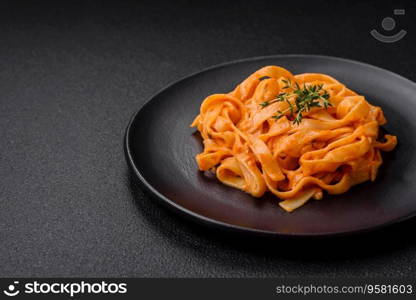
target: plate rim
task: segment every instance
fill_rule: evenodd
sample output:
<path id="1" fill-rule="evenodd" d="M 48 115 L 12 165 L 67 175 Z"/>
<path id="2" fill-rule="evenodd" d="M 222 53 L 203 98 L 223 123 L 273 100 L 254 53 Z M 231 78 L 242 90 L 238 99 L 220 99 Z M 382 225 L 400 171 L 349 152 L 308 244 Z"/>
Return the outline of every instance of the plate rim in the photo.
<path id="1" fill-rule="evenodd" d="M 150 193 L 161 203 L 170 209 L 185 217 L 204 225 L 239 233 L 270 237 L 296 237 L 300 238 L 323 237 L 331 237 L 348 236 L 366 233 L 382 229 L 394 224 L 400 223 L 416 216 L 416 210 L 396 219 L 373 226 L 369 226 L 351 230 L 319 232 L 289 233 L 258 229 L 232 224 L 213 219 L 197 213 L 178 204 L 161 193 L 148 182 L 135 164 L 132 153 L 132 126 L 140 112 L 158 95 L 162 93 L 178 83 L 194 76 L 211 70 L 230 65 L 247 62 L 265 59 L 282 58 L 294 57 L 303 58 L 311 58 L 326 59 L 345 62 L 363 66 L 379 71 L 386 72 L 390 75 L 398 79 L 403 80 L 416 87 L 416 83 L 405 77 L 389 70 L 363 62 L 355 60 L 333 56 L 310 54 L 280 54 L 276 55 L 259 56 L 234 60 L 210 66 L 182 77 L 169 83 L 163 87 L 146 100 L 132 115 L 125 131 L 123 146 L 127 163 L 129 167 L 137 177 L 141 186 Z"/>

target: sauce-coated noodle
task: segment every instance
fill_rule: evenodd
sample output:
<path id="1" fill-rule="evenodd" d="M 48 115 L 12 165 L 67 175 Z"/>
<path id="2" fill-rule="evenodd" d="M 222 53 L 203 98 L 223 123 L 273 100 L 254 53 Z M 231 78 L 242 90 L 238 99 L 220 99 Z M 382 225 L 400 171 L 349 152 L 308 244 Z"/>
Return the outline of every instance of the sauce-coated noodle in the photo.
<path id="1" fill-rule="evenodd" d="M 321 199 L 324 190 L 331 194 L 345 193 L 351 186 L 369 180 L 374 181 L 382 161 L 380 151 L 391 151 L 397 145 L 397 138 L 392 135 L 379 136 L 379 126 L 385 124 L 386 120 L 380 107 L 369 104 L 363 96 L 359 95 L 328 75 L 309 73 L 294 75 L 281 67 L 267 66 L 252 74 L 228 94 L 215 94 L 207 97 L 202 103 L 199 114 L 191 125 L 199 130 L 203 139 L 204 151 L 195 157 L 201 171 L 214 170 L 218 179 L 224 184 L 244 191 L 255 197 L 260 197 L 268 190 L 284 201 L 278 202 L 282 208 L 290 212 L 306 203 L 310 198 Z M 304 111 L 301 122 L 294 123 L 294 115 L 289 112 L 291 106 L 296 108 L 296 95 L 294 85 L 298 87 L 321 87 L 329 96 L 330 106 L 325 107 L 322 98 L 315 100 L 321 103 Z M 277 95 L 286 95 L 285 100 L 276 101 Z M 276 117 L 278 111 L 281 115 Z"/>

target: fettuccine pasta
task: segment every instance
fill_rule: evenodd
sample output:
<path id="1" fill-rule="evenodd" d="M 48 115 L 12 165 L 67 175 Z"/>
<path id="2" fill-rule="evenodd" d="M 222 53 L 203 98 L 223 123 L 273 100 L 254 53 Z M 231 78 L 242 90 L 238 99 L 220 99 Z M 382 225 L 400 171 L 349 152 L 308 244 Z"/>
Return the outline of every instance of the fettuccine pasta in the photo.
<path id="1" fill-rule="evenodd" d="M 323 191 L 333 194 L 345 193 L 352 186 L 368 180 L 374 181 L 382 161 L 380 151 L 392 151 L 397 143 L 397 138 L 392 135 L 379 136 L 379 126 L 385 124 L 386 120 L 380 107 L 369 104 L 363 96 L 359 95 L 328 75 L 312 73 L 293 75 L 286 69 L 276 66 L 267 66 L 252 74 L 228 94 L 214 94 L 207 97 L 202 103 L 199 114 L 191 125 L 197 128 L 203 139 L 204 151 L 195 157 L 200 171 L 213 171 L 222 183 L 250 194 L 255 197 L 261 197 L 268 190 L 280 199 L 279 206 L 290 212 L 306 203 L 311 198 L 318 200 L 323 197 Z"/>

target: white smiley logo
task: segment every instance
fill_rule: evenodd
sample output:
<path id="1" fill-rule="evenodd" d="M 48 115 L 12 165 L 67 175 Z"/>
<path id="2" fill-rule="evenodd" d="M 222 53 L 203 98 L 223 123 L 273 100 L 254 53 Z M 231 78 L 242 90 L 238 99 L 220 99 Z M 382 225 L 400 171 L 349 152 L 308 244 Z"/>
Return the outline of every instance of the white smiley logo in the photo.
<path id="1" fill-rule="evenodd" d="M 13 297 L 14 296 L 18 295 L 20 292 L 20 291 L 16 289 L 16 285 L 20 282 L 18 281 L 14 281 L 14 283 L 9 285 L 7 290 L 5 290 L 3 291 L 5 295 Z"/>
<path id="2" fill-rule="evenodd" d="M 396 42 L 400 40 L 406 35 L 407 31 L 402 29 L 397 33 L 393 35 L 385 35 L 379 32 L 375 29 L 374 29 L 369 33 L 376 39 L 381 42 L 388 43 L 392 43 Z M 382 20 L 382 27 L 385 31 L 389 31 L 393 30 L 396 26 L 396 23 L 394 19 L 390 17 L 387 17 Z M 403 9 L 395 9 L 394 11 L 394 15 L 405 15 L 405 10 Z"/>

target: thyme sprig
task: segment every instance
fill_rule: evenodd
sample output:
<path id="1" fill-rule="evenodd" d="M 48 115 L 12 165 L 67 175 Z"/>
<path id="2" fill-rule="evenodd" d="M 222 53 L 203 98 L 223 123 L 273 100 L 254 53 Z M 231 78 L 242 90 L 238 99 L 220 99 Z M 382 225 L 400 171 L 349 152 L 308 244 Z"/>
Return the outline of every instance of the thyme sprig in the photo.
<path id="1" fill-rule="evenodd" d="M 289 116 L 293 118 L 293 123 L 299 125 L 302 120 L 304 112 L 308 112 L 313 107 L 323 107 L 327 110 L 329 106 L 332 106 L 329 93 L 323 88 L 323 84 L 315 85 L 308 85 L 304 84 L 302 88 L 296 81 L 294 84 L 289 80 L 281 80 L 285 85 L 282 89 L 292 89 L 292 92 L 281 92 L 273 99 L 259 104 L 264 107 L 276 102 L 286 102 L 289 107 L 282 111 L 277 111 L 277 114 L 272 118 L 279 119 L 284 116 L 289 112 L 290 112 Z M 289 99 L 293 97 L 295 97 L 294 104 Z"/>

